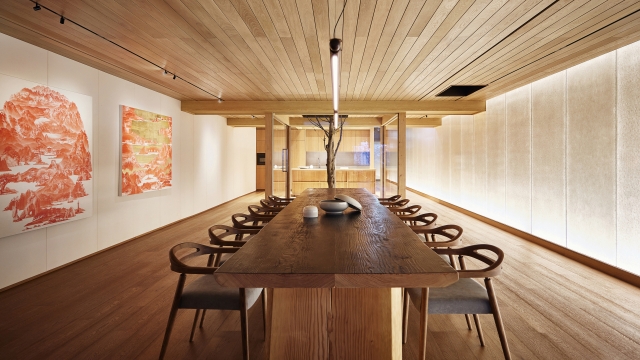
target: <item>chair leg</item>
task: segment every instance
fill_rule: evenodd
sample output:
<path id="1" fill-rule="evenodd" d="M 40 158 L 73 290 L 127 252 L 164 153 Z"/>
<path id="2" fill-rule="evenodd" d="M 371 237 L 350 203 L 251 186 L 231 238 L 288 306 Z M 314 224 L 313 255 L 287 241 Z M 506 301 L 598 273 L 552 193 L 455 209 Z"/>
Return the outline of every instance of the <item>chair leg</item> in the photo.
<path id="1" fill-rule="evenodd" d="M 198 327 L 202 328 L 203 326 L 204 321 L 206 312 L 206 309 L 203 309 L 202 315 L 200 323 L 200 326 Z"/>
<path id="2" fill-rule="evenodd" d="M 497 329 L 501 343 L 504 355 L 506 360 L 510 360 L 511 358 L 509 347 L 507 340 L 505 331 L 501 316 L 499 309 L 497 300 L 493 286 L 490 278 L 485 278 L 485 282 L 487 291 L 489 296 Z"/>
<path id="3" fill-rule="evenodd" d="M 192 342 L 196 327 L 197 323 L 200 313 L 200 309 L 197 309 L 195 315 L 194 319 L 190 336 L 189 342 Z"/>
<path id="4" fill-rule="evenodd" d="M 405 288 L 403 292 L 404 296 L 403 303 L 403 331 L 402 335 L 403 339 L 403 344 L 407 344 L 408 330 L 408 321 L 409 315 L 410 297 L 408 293 L 408 290 Z"/>
<path id="5" fill-rule="evenodd" d="M 429 288 L 423 288 L 422 290 L 420 316 L 420 338 L 421 342 L 419 350 L 419 360 L 426 360 L 427 338 L 428 309 Z"/>
<path id="6" fill-rule="evenodd" d="M 171 333 L 174 323 L 180 301 L 181 296 L 184 285 L 186 278 L 186 274 L 181 274 L 178 283 L 174 298 L 170 312 L 166 330 L 161 349 L 161 352 L 158 359 L 162 360 L 164 358 Z"/>
<path id="7" fill-rule="evenodd" d="M 473 316 L 476 327 L 480 341 L 481 346 L 484 347 L 485 345 L 484 339 L 483 336 L 482 328 L 480 323 L 479 318 L 477 314 L 473 314 Z"/>
<path id="8" fill-rule="evenodd" d="M 245 291 L 244 287 L 239 289 L 240 294 L 241 310 L 240 308 L 241 326 L 242 345 L 243 353 L 243 360 L 249 360 L 249 341 L 248 336 L 247 309 Z"/>
<path id="9" fill-rule="evenodd" d="M 468 330 L 472 330 L 469 314 L 465 314 L 465 317 L 468 328 Z"/>
<path id="10" fill-rule="evenodd" d="M 263 320 L 263 335 L 264 333 L 263 338 L 266 342 L 267 332 L 267 290 L 265 287 L 262 292 L 262 300 Z"/>

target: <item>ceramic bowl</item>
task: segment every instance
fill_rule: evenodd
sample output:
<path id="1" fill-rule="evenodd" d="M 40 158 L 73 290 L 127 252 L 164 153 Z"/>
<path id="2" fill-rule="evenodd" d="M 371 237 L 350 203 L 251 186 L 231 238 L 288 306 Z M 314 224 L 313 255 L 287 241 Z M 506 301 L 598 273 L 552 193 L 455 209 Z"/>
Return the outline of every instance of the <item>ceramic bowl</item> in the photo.
<path id="1" fill-rule="evenodd" d="M 345 210 L 346 210 L 348 206 L 346 202 L 341 200 L 322 200 L 319 205 L 319 207 L 327 213 L 330 214 L 340 214 Z"/>

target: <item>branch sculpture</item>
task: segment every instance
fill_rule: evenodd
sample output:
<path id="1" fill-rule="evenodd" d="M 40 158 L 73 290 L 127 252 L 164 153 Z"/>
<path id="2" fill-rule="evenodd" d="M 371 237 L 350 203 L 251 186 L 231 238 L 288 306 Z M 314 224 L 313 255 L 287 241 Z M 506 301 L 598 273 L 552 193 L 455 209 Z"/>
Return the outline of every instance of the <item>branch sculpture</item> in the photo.
<path id="1" fill-rule="evenodd" d="M 324 132 L 323 142 L 325 150 L 327 153 L 327 162 L 326 166 L 327 174 L 327 183 L 329 188 L 336 188 L 335 165 L 335 159 L 342 139 L 343 131 L 343 127 L 347 117 L 339 117 L 339 124 L 337 128 L 334 126 L 333 117 L 329 116 L 324 117 L 320 116 L 316 116 L 315 118 L 310 118 L 310 123 Z M 336 145 L 335 143 L 335 136 L 340 134 Z M 328 125 L 328 129 L 324 127 Z"/>

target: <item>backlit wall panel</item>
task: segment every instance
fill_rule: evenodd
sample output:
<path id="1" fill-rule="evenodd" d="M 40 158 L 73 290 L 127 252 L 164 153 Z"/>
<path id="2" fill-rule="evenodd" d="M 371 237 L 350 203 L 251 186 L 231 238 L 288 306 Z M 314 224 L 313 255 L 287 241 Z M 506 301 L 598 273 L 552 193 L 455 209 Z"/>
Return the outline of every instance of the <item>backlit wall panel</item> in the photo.
<path id="1" fill-rule="evenodd" d="M 611 264 L 616 263 L 616 100 L 616 53 L 614 52 L 599 57 L 567 70 L 567 247 L 571 249 Z"/>
<path id="2" fill-rule="evenodd" d="M 531 232 L 531 86 L 527 85 L 506 94 L 506 175 L 505 198 L 505 223 L 513 227 L 527 232 Z"/>
<path id="3" fill-rule="evenodd" d="M 506 143 L 505 120 L 506 122 L 505 96 L 502 95 L 487 101 L 487 206 L 487 216 L 498 221 L 504 221 L 506 190 L 505 186 L 506 174 Z"/>
<path id="4" fill-rule="evenodd" d="M 473 116 L 473 178 L 472 203 L 470 210 L 480 214 L 486 213 L 487 191 L 487 159 L 486 128 L 486 112 L 484 112 Z"/>
<path id="5" fill-rule="evenodd" d="M 461 204 L 461 167 L 462 163 L 461 148 L 461 131 L 460 116 L 450 116 L 450 137 L 451 157 L 450 162 L 451 166 L 450 171 L 450 186 L 449 201 L 455 204 Z"/>
<path id="6" fill-rule="evenodd" d="M 618 68 L 617 81 L 617 115 L 618 119 L 617 140 L 617 265 L 640 275 L 640 99 L 640 43 L 636 43 L 618 50 L 617 64 Z"/>
<path id="7" fill-rule="evenodd" d="M 565 156 L 566 72 L 561 72 L 531 84 L 532 99 L 531 103 L 532 161 L 531 181 L 532 195 L 532 234 L 566 247 L 566 205 L 565 182 Z"/>
<path id="8" fill-rule="evenodd" d="M 442 154 L 442 160 L 440 165 L 441 183 L 441 187 L 440 191 L 444 200 L 451 201 L 450 191 L 451 173 L 451 143 L 450 139 L 451 131 L 451 117 L 443 118 L 443 124 L 441 128 L 442 130 L 440 136 L 440 143 Z"/>
<path id="9" fill-rule="evenodd" d="M 464 116 L 460 116 L 460 123 L 461 133 L 460 137 L 461 141 L 461 157 L 460 155 L 461 170 L 460 187 L 461 185 L 460 198 L 460 206 L 467 208 L 472 207 L 473 187 L 474 176 L 473 167 L 474 169 L 473 156 L 474 152 L 473 145 L 473 116 Z"/>
<path id="10" fill-rule="evenodd" d="M 487 101 L 486 112 L 474 115 L 472 127 L 465 122 L 466 116 L 444 117 L 442 126 L 433 129 L 434 138 L 422 137 L 435 158 L 435 162 L 426 164 L 436 186 L 422 191 L 492 219 L 526 231 L 538 237 L 634 273 L 640 276 L 640 163 L 640 46 L 638 42 Z M 460 189 L 456 188 L 457 157 L 459 156 Z M 455 195 L 458 190 L 461 195 L 457 204 Z M 460 137 L 458 154 L 456 136 Z M 459 135 L 455 124 L 460 121 Z M 469 172 L 473 179 L 467 182 Z M 426 147 L 416 144 L 417 149 Z"/>

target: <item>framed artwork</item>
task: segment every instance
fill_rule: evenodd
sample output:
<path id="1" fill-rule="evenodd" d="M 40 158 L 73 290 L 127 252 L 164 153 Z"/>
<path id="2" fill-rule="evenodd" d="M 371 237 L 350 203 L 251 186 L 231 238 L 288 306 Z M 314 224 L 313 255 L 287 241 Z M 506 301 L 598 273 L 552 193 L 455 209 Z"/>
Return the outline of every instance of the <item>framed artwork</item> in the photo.
<path id="1" fill-rule="evenodd" d="M 92 129 L 92 97 L 54 88 L 0 74 L 0 99 L 3 105 L 0 111 L 0 238 L 92 216 L 93 202 L 93 174 L 91 149 Z"/>
<path id="2" fill-rule="evenodd" d="M 172 184 L 172 118 L 167 116 L 127 106 L 120 105 L 121 119 L 121 155 L 120 159 L 121 179 L 119 186 L 119 196 L 131 195 L 170 188 Z"/>

